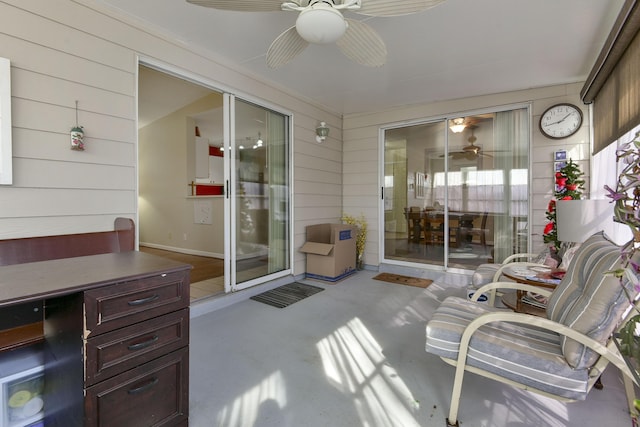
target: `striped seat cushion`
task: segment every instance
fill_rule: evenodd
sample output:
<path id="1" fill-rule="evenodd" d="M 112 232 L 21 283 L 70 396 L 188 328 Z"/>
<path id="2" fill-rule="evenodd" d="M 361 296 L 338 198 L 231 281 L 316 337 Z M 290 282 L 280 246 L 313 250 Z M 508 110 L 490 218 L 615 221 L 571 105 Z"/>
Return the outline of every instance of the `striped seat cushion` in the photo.
<path id="1" fill-rule="evenodd" d="M 484 285 L 492 282 L 494 276 L 500 267 L 502 267 L 502 264 L 495 264 L 487 263 L 485 264 L 481 264 L 477 267 L 472 276 L 472 287 L 478 288 Z"/>
<path id="2" fill-rule="evenodd" d="M 561 340 L 558 334 L 525 324 L 514 324 L 506 322 L 495 322 L 479 328 L 470 341 L 467 364 L 493 373 L 500 376 L 531 387 L 573 400 L 583 400 L 587 395 L 588 369 L 574 369 L 567 363 L 562 351 Z M 456 297 L 449 297 L 444 300 L 426 326 L 426 351 L 442 357 L 457 360 L 460 340 L 464 330 L 469 323 L 480 315 L 497 309 Z"/>
<path id="3" fill-rule="evenodd" d="M 608 240 L 601 231 L 593 235 L 582 244 L 576 253 L 561 283 L 554 291 L 549 299 L 547 310 L 547 317 L 586 335 L 604 345 L 618 324 L 624 312 L 629 306 L 627 294 L 616 277 L 605 273 L 619 267 L 620 261 L 620 247 Z M 571 366 L 578 369 L 590 367 L 598 359 L 598 354 L 571 339 L 563 337 L 561 341 L 563 353 Z M 633 286 L 626 282 L 628 295 L 634 295 Z"/>

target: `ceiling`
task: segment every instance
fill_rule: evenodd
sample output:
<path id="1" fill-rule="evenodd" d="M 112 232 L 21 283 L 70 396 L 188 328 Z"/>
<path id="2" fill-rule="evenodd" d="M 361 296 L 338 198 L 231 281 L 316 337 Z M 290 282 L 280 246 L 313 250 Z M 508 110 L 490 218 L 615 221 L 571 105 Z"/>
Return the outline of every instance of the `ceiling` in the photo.
<path id="1" fill-rule="evenodd" d="M 377 69 L 355 64 L 341 54 L 336 45 L 311 45 L 293 61 L 276 70 L 266 67 L 265 54 L 271 43 L 280 33 L 294 25 L 297 16 L 296 12 L 244 12 L 222 11 L 190 4 L 183 0 L 96 0 L 130 16 L 133 20 L 200 50 L 205 48 L 216 61 L 229 65 L 251 76 L 310 100 L 334 113 L 347 114 L 383 110 L 399 106 L 582 81 L 586 78 L 625 0 L 533 0 L 525 1 L 503 0 L 449 0 L 418 14 L 396 17 L 369 17 L 345 12 L 350 19 L 364 20 L 380 34 L 388 49 L 387 64 Z"/>

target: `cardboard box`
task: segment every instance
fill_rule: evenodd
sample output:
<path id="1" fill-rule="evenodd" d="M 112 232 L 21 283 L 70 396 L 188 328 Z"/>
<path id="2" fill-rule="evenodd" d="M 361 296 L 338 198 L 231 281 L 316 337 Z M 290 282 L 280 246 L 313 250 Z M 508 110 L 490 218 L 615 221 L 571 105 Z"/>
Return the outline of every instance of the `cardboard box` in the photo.
<path id="1" fill-rule="evenodd" d="M 333 282 L 340 280 L 355 272 L 356 258 L 356 227 L 351 225 L 335 224 L 319 224 L 306 227 L 306 242 L 299 251 L 307 253 L 306 266 L 306 277 Z"/>

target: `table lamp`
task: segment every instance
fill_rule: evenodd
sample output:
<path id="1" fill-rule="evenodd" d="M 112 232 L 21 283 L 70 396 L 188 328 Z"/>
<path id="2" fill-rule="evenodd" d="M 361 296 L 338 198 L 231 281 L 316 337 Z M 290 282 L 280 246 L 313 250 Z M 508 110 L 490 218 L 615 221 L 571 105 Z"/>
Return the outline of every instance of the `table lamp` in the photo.
<path id="1" fill-rule="evenodd" d="M 556 202 L 556 215 L 557 237 L 560 242 L 564 242 L 581 243 L 594 234 L 600 231 L 605 231 L 605 234 L 611 235 L 613 227 L 613 204 L 608 200 L 584 199 L 586 200 L 560 200 Z"/>

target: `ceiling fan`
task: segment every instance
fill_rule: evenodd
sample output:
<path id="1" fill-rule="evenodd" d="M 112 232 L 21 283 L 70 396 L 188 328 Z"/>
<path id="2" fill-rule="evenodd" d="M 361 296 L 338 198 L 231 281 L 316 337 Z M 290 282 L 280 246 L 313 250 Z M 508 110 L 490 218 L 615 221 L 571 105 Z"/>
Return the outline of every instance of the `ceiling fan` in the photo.
<path id="1" fill-rule="evenodd" d="M 382 17 L 398 16 L 421 12 L 446 0 L 291 0 L 287 1 L 279 0 L 185 0 L 189 3 L 222 10 L 256 12 L 281 11 L 294 11 L 299 12 L 296 25 L 285 31 L 273 41 L 267 52 L 267 65 L 271 68 L 278 68 L 288 63 L 303 51 L 310 43 L 319 44 L 336 43 L 344 55 L 359 64 L 372 67 L 380 67 L 386 62 L 387 50 L 384 42 L 372 27 L 361 21 L 345 18 L 342 11 L 350 11 L 367 16 Z"/>
<path id="2" fill-rule="evenodd" d="M 469 143 L 468 145 L 464 146 L 458 151 L 451 152 L 450 155 L 454 160 L 475 160 L 478 156 L 482 156 L 493 157 L 488 154 L 481 153 L 481 147 L 474 144 L 477 140 L 477 137 L 475 137 L 474 132 L 476 126 L 472 125 L 467 127 L 471 130 L 471 134 L 467 140 Z"/>

